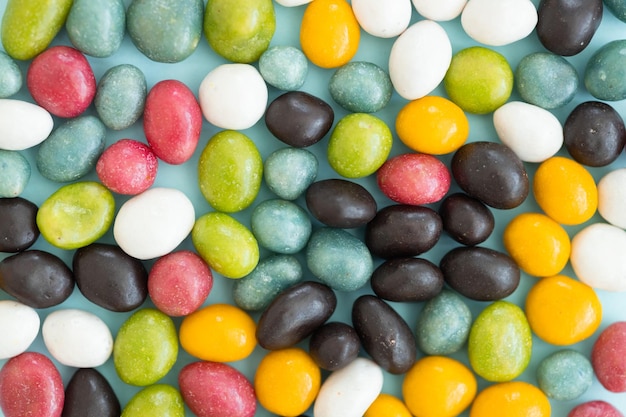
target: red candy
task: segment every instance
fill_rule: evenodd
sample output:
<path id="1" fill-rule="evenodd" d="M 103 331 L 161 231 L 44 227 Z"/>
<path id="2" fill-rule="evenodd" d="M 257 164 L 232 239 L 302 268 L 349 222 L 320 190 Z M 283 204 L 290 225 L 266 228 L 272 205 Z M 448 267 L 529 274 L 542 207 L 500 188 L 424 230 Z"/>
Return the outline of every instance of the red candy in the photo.
<path id="1" fill-rule="evenodd" d="M 191 158 L 197 146 L 200 136 L 202 125 L 202 111 L 194 95 L 186 85 L 176 80 L 164 80 L 153 86 L 146 99 L 143 123 L 146 139 L 157 157 L 169 164 L 182 164 Z"/>
<path id="2" fill-rule="evenodd" d="M 36 352 L 25 352 L 8 360 L 0 371 L 0 407 L 5 417 L 57 417 L 61 415 L 65 398 L 63 382 L 59 372 L 51 360 L 44 355 Z"/>
<path id="3" fill-rule="evenodd" d="M 408 153 L 393 157 L 385 162 L 377 172 L 377 182 L 380 189 L 387 197 L 396 202 L 403 204 L 419 205 L 433 203 L 442 199 L 450 189 L 451 177 L 450 172 L 443 162 L 431 155 L 416 153 Z"/>
<path id="4" fill-rule="evenodd" d="M 623 417 L 623 414 L 610 404 L 604 401 L 598 400 L 594 401 L 590 401 L 579 405 L 574 408 L 569 412 L 567 417 Z"/>
<path id="5" fill-rule="evenodd" d="M 50 48 L 39 55 L 32 61 L 27 73 L 27 87 L 33 98 L 38 104 L 52 114 L 60 117 L 69 118 L 78 116 L 84 112 L 92 102 L 96 92 L 96 80 L 91 67 L 85 56 L 79 50 L 66 46 L 56 46 Z"/>
<path id="6" fill-rule="evenodd" d="M 155 182 L 158 165 L 158 160 L 154 153 L 150 147 L 138 141 L 131 139 L 121 139 L 106 149 L 100 157 L 96 165 L 96 172 L 102 184 L 112 191 L 120 194 L 131 195 L 138 194 L 148 189 Z"/>
<path id="7" fill-rule="evenodd" d="M 256 399 L 254 389 L 252 385 L 240 371 L 224 363 L 212 362 L 205 361 L 203 362 L 194 362 L 187 365 L 180 371 L 178 380 L 181 394 L 186 404 L 197 417 L 253 417 L 256 410 Z"/>
<path id="8" fill-rule="evenodd" d="M 591 360 L 594 371 L 601 384 L 609 391 L 619 393 L 626 392 L 626 321 L 622 321 L 613 323 L 603 330 L 595 342 L 591 354 Z"/>
<path id="9" fill-rule="evenodd" d="M 149 272 L 148 283 L 148 292 L 153 302 L 158 309 L 170 316 L 182 316 L 190 314 L 201 306 L 208 296 L 212 288 L 213 280 L 211 270 L 201 257 L 191 251 L 183 250 L 178 252 L 173 252 L 162 257 L 156 261 Z"/>

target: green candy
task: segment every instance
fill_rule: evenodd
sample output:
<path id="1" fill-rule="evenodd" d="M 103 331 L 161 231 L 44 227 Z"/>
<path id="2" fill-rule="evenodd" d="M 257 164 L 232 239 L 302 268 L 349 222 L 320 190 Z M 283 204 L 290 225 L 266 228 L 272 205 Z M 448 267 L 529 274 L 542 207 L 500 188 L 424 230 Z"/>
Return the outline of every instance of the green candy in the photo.
<path id="1" fill-rule="evenodd" d="M 249 63 L 257 61 L 268 48 L 276 28 L 276 21 L 273 0 L 209 0 L 206 7 L 204 19 L 204 33 L 209 44 L 216 53 L 229 60 L 238 63 Z"/>
<path id="2" fill-rule="evenodd" d="M 259 261 L 259 248 L 257 240 L 249 229 L 228 214 L 216 212 L 212 212 L 204 215 L 197 219 L 191 233 L 193 245 L 199 254 L 210 267 L 215 271 L 226 277 L 235 279 L 244 277 L 254 270 Z"/>
<path id="3" fill-rule="evenodd" d="M 62 249 L 74 249 L 86 246 L 94 242 L 105 234 L 112 224 L 115 210 L 115 201 L 111 192 L 99 182 L 86 181 L 65 185 L 48 197 L 40 207 L 36 218 L 36 222 L 43 237 L 52 245 Z"/>
<path id="4" fill-rule="evenodd" d="M 122 0 L 74 0 L 67 19 L 66 28 L 68 36 L 72 44 L 83 53 L 96 57 L 108 57 L 118 50 L 121 45 L 125 33 L 126 23 L 126 13 L 124 4 Z"/>
<path id="5" fill-rule="evenodd" d="M 31 167 L 28 161 L 22 154 L 17 151 L 0 150 L 0 178 L 3 178 L 0 182 L 0 198 L 11 198 L 19 196 L 25 189 L 30 179 L 31 173 Z"/>
<path id="6" fill-rule="evenodd" d="M 94 105 L 99 117 L 106 126 L 113 130 L 122 130 L 132 125 L 140 118 L 144 111 L 147 94 L 147 85 L 144 73 L 136 66 L 129 64 L 120 64 L 108 69 L 100 80 L 94 100 Z"/>
<path id="7" fill-rule="evenodd" d="M 218 132 L 209 140 L 200 156 L 198 168 L 198 179 L 201 192 L 212 207 L 219 211 L 230 213 L 240 211 L 249 206 L 255 199 L 260 189 L 263 173 L 263 163 L 262 158 L 254 142 L 242 133 L 230 130 Z"/>
<path id="8" fill-rule="evenodd" d="M 578 74 L 574 66 L 561 56 L 547 52 L 536 52 L 523 57 L 515 71 L 515 83 L 517 90 L 524 101 L 541 107 L 545 109 L 553 109 L 561 107 L 572 101 L 577 91 L 579 83 Z"/>
<path id="9" fill-rule="evenodd" d="M 20 69 L 16 62 L 8 55 L 4 52 L 0 50 L 0 98 L 7 98 L 17 93 L 21 88 L 23 84 L 23 77 Z"/>
<path id="10" fill-rule="evenodd" d="M 184 403 L 181 395 L 177 389 L 167 384 L 156 384 L 147 387 L 141 390 L 133 396 L 124 408 L 120 417 L 138 417 L 151 416 L 174 417 L 185 417 Z"/>
<path id="11" fill-rule="evenodd" d="M 64 25 L 72 4 L 72 0 L 8 0 L 2 21 L 1 38 L 3 47 L 8 55 L 15 59 L 22 60 L 29 60 L 45 50 Z"/>
<path id="12" fill-rule="evenodd" d="M 599 48 L 591 57 L 588 61 L 584 73 L 584 84 L 589 93 L 598 100 L 611 101 L 618 101 L 626 99 L 626 58 L 623 53 L 626 48 L 626 40 L 614 40 Z"/>
<path id="13" fill-rule="evenodd" d="M 176 362 L 178 353 L 178 340 L 175 326 L 171 318 L 165 314 L 153 308 L 147 308 L 136 311 L 121 326 L 115 340 L 113 350 L 113 358 L 116 371 L 121 380 L 128 384 L 138 386 L 147 386 L 155 383 L 167 374 Z"/>

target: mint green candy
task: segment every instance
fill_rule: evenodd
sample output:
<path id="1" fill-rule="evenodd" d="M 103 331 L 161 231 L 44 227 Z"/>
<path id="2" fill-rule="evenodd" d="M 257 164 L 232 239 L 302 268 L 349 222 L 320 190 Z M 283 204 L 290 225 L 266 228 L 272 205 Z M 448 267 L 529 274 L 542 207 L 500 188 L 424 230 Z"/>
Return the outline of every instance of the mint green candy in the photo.
<path id="1" fill-rule="evenodd" d="M 185 411 L 182 396 L 176 388 L 166 384 L 155 384 L 142 389 L 132 397 L 122 411 L 121 417 L 139 417 L 152 416 L 175 417 L 185 417 Z"/>
<path id="2" fill-rule="evenodd" d="M 108 69 L 99 81 L 94 101 L 94 105 L 100 119 L 107 127 L 113 130 L 122 130 L 131 126 L 140 118 L 144 110 L 147 93 L 147 84 L 144 73 L 136 66 L 129 64 L 121 64 Z"/>
<path id="3" fill-rule="evenodd" d="M 7 98 L 17 93 L 21 88 L 23 84 L 23 77 L 20 69 L 15 61 L 8 55 L 4 52 L 0 50 L 0 98 Z"/>
<path id="4" fill-rule="evenodd" d="M 118 50 L 123 40 L 126 28 L 126 15 L 125 6 L 122 0 L 74 0 L 66 21 L 66 30 L 71 43 L 79 50 L 85 54 L 96 57 L 108 57 Z"/>
<path id="5" fill-rule="evenodd" d="M 305 82 L 308 71 L 308 60 L 301 50 L 291 46 L 274 46 L 267 49 L 259 58 L 259 71 L 266 82 L 279 90 L 288 91 L 294 91 L 300 89 Z"/>
<path id="6" fill-rule="evenodd" d="M 0 178 L 3 178 L 0 182 L 0 198 L 11 198 L 19 196 L 25 189 L 29 181 L 31 174 L 31 167 L 28 161 L 22 154 L 17 151 L 0 150 Z"/>
<path id="7" fill-rule="evenodd" d="M 391 98 L 393 90 L 393 86 L 389 75 L 381 68 L 374 63 L 362 62 L 351 62 L 337 69 L 330 79 L 329 86 L 329 91 L 333 100 L 345 109 L 351 112 L 373 113 L 382 109 L 388 104 Z"/>

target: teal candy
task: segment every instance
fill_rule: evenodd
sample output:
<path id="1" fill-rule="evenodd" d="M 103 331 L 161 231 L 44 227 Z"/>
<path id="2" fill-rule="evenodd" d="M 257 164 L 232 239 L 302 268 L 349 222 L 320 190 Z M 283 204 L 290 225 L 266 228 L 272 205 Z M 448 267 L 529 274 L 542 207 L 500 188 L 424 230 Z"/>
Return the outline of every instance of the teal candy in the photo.
<path id="1" fill-rule="evenodd" d="M 181 62 L 192 54 L 197 47 L 201 37 L 203 24 L 204 4 L 202 0 L 181 0 L 164 2 L 163 0 L 133 0 L 127 9 L 127 30 L 132 41 L 140 52 L 150 59 L 156 62 L 171 63 Z"/>
<path id="2" fill-rule="evenodd" d="M 306 245 L 311 234 L 312 228 L 311 222 L 306 211 L 296 204 L 290 201 L 277 199 L 273 199 L 264 201 L 256 206 L 252 212 L 251 217 L 251 230 L 260 245 L 273 252 L 283 254 L 294 254 L 300 252 Z"/>
<path id="3" fill-rule="evenodd" d="M 295 256 L 291 255 L 273 255 L 260 261 L 257 266 L 251 273 L 244 277 L 235 281 L 233 287 L 233 298 L 236 304 L 243 309 L 250 311 L 259 311 L 268 306 L 271 302 L 279 293 L 301 281 L 303 277 L 303 270 L 301 264 Z"/>
<path id="4" fill-rule="evenodd" d="M 596 51 L 588 61 L 585 69 L 584 80 L 585 86 L 591 95 L 600 100 L 611 101 L 617 101 L 626 99 L 626 55 L 622 54 L 626 46 L 626 40 L 616 40 L 606 44 Z"/>
<path id="5" fill-rule="evenodd" d="M 286 200 L 294 200 L 300 196 L 315 180 L 317 176 L 319 164 L 317 159 L 314 154 L 307 150 L 302 148 L 293 148 L 289 147 L 276 150 L 266 159 L 264 166 L 264 179 L 266 184 L 271 191 L 279 197 Z"/>
<path id="6" fill-rule="evenodd" d="M 610 10 L 612 14 L 620 20 L 626 23 L 626 0 L 604 0 L 605 6 Z"/>
<path id="7" fill-rule="evenodd" d="M 126 14 L 123 0 L 74 0 L 66 21 L 66 30 L 71 43 L 80 51 L 88 55 L 101 58 L 110 56 L 118 50 L 123 40 L 126 28 Z"/>
<path id="8" fill-rule="evenodd" d="M 266 82 L 277 89 L 287 91 L 292 91 L 300 89 L 305 82 L 308 71 L 308 61 L 302 51 L 292 46 L 274 46 L 267 49 L 259 58 L 259 71 Z"/>
<path id="9" fill-rule="evenodd" d="M 36 160 L 37 167 L 42 176 L 56 182 L 70 182 L 81 178 L 89 173 L 95 166 L 99 157 L 104 150 L 105 142 L 106 128 L 96 116 L 82 116 L 70 120 L 59 126 L 39 147 Z"/>
<path id="10" fill-rule="evenodd" d="M 351 62 L 339 68 L 338 68 L 332 76 L 329 83 L 329 91 L 334 101 L 345 109 L 352 112 L 359 113 L 372 113 L 383 109 L 389 102 L 392 96 L 393 88 L 389 75 L 381 68 L 375 64 L 368 62 Z"/>
<path id="11" fill-rule="evenodd" d="M 94 105 L 101 120 L 107 127 L 113 130 L 122 130 L 130 126 L 136 122 L 143 113 L 147 94 L 147 85 L 145 77 L 142 71 L 138 68 L 130 64 L 120 64 L 107 70 L 101 79 L 98 85 L 96 95 L 94 101 Z"/>
<path id="12" fill-rule="evenodd" d="M 0 51 L 0 98 L 7 98 L 17 93 L 21 88 L 23 84 L 23 77 L 20 69 L 16 62 L 7 54 L 3 51 Z"/>
<path id="13" fill-rule="evenodd" d="M 445 288 L 442 292 L 427 302 L 421 312 L 417 322 L 416 341 L 421 351 L 429 355 L 448 355 L 460 350 L 467 340 L 472 322 L 472 315 L 470 309 L 460 296 Z"/>
<path id="14" fill-rule="evenodd" d="M 592 366 L 589 360 L 582 354 L 574 350 L 568 349 L 562 349 L 551 354 L 542 360 L 539 365 L 536 373 L 539 387 L 548 397 L 557 400 L 567 401 L 576 399 L 583 395 L 592 384 L 594 375 Z"/>
<path id="15" fill-rule="evenodd" d="M 19 196 L 23 192 L 29 181 L 31 174 L 31 167 L 28 161 L 22 154 L 17 151 L 4 150 L 0 150 L 0 198 L 11 198 Z"/>
<path id="16" fill-rule="evenodd" d="M 525 102 L 547 109 L 553 109 L 561 107 L 572 101 L 578 89 L 579 80 L 577 71 L 564 57 L 548 52 L 537 52 L 525 56 L 519 63 L 514 77 L 517 91 Z"/>

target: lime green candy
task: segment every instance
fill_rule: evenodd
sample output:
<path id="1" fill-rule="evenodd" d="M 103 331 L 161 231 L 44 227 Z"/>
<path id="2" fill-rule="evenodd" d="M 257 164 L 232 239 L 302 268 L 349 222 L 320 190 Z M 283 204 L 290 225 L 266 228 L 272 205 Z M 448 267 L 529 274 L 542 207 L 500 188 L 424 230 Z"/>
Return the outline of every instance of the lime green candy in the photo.
<path id="1" fill-rule="evenodd" d="M 471 327 L 468 343 L 469 362 L 475 373 L 489 381 L 498 382 L 510 381 L 520 375 L 526 368 L 530 362 L 532 347 L 532 335 L 530 327 L 525 315 L 521 308 L 514 304 L 506 301 L 495 301 L 480 313 Z"/>
<path id="2" fill-rule="evenodd" d="M 212 212 L 204 215 L 197 219 L 191 232 L 192 242 L 198 253 L 213 270 L 228 278 L 236 279 L 246 276 L 255 268 L 259 261 L 259 248 L 258 243 L 252 232 L 230 215 L 224 213 Z"/>
<path id="3" fill-rule="evenodd" d="M 336 172 L 346 178 L 359 178 L 367 176 L 377 171 L 386 160 L 391 150 L 393 138 L 389 127 L 380 119 L 372 115 L 364 113 L 353 113 L 346 116 L 339 121 L 330 136 L 327 153 L 329 163 Z"/>
<path id="4" fill-rule="evenodd" d="M 465 111 L 476 114 L 486 114 L 494 111 L 506 102 L 510 97 L 513 87 L 513 73 L 505 57 L 497 52 L 484 47 L 476 46 L 461 50 L 453 56 L 450 66 L 444 78 L 444 87 L 451 100 Z"/>
<path id="5" fill-rule="evenodd" d="M 204 32 L 210 46 L 221 56 L 236 63 L 251 63 L 258 60 L 262 54 L 267 50 L 276 28 L 276 21 L 273 0 L 210 0 L 206 6 L 204 20 Z"/>
<path id="6" fill-rule="evenodd" d="M 211 206 L 219 211 L 230 213 L 239 211 L 249 206 L 255 199 L 259 191 L 263 175 L 263 161 L 255 143 L 242 133 L 231 130 L 226 130 L 218 133 L 209 140 L 199 159 L 198 173 L 199 185 L 202 193 Z"/>
<path id="7" fill-rule="evenodd" d="M 74 249 L 86 246 L 94 242 L 105 234 L 113 223 L 115 208 L 114 195 L 100 183 L 91 181 L 84 181 L 66 185 L 60 188 L 45 200 L 37 212 L 36 222 L 42 236 L 51 244 L 62 249 Z"/>
<path id="8" fill-rule="evenodd" d="M 184 403 L 181 395 L 177 389 L 167 384 L 156 384 L 144 388 L 134 395 L 124 408 L 120 417 L 135 417 L 154 416 L 177 417 L 185 417 Z"/>
<path id="9" fill-rule="evenodd" d="M 46 49 L 64 25 L 72 4 L 72 0 L 8 0 L 2 21 L 1 41 L 6 53 L 14 59 L 23 60 L 31 59 Z"/>
<path id="10" fill-rule="evenodd" d="M 118 375 L 122 381 L 128 384 L 138 386 L 147 386 L 155 383 L 167 374 L 176 362 L 178 351 L 178 340 L 175 326 L 171 318 L 158 310 L 151 308 L 147 308 L 136 311 L 121 326 L 114 343 L 113 353 L 114 365 Z"/>

